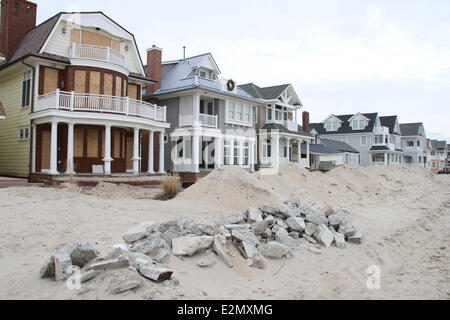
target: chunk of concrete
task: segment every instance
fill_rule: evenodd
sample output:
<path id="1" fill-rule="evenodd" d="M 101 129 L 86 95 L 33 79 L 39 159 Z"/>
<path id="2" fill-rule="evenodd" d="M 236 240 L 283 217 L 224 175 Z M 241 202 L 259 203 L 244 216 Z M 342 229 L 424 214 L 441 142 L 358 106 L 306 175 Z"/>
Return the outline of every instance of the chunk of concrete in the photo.
<path id="1" fill-rule="evenodd" d="M 305 228 L 304 233 L 309 236 L 312 237 L 314 233 L 315 233 L 317 229 L 317 225 L 313 224 L 315 223 L 308 222 L 305 224 Z"/>
<path id="2" fill-rule="evenodd" d="M 74 244 L 73 244 L 70 249 L 70 255 L 72 263 L 72 264 L 77 266 L 81 268 L 96 258 L 98 254 L 98 252 L 92 245 L 87 242 L 79 242 Z"/>
<path id="3" fill-rule="evenodd" d="M 174 272 L 170 270 L 156 265 L 156 264 L 149 263 L 140 267 L 138 270 L 140 274 L 144 276 L 144 277 L 154 281 L 159 282 L 167 280 L 171 280 L 170 279 L 173 273 Z"/>
<path id="4" fill-rule="evenodd" d="M 269 220 L 264 220 L 256 222 L 251 225 L 251 228 L 256 235 L 260 235 L 261 234 L 270 226 L 271 222 L 270 218 Z"/>
<path id="5" fill-rule="evenodd" d="M 269 228 L 267 228 L 261 235 L 262 237 L 267 239 L 271 238 L 273 234 L 272 233 L 271 229 Z"/>
<path id="6" fill-rule="evenodd" d="M 278 206 L 274 205 L 264 205 L 259 208 L 262 212 L 270 215 L 274 215 L 279 214 L 279 210 Z"/>
<path id="7" fill-rule="evenodd" d="M 330 226 L 331 226 L 337 230 L 338 230 L 341 224 L 346 223 L 350 223 L 350 216 L 342 211 L 338 211 L 331 214 L 328 217 L 328 218 Z"/>
<path id="8" fill-rule="evenodd" d="M 93 279 L 100 274 L 100 272 L 95 270 L 89 270 L 83 273 L 79 276 L 80 283 L 84 283 L 89 281 Z"/>
<path id="9" fill-rule="evenodd" d="M 232 238 L 239 241 L 246 242 L 255 246 L 258 246 L 260 242 L 258 238 L 255 234 L 250 231 L 243 230 L 239 230 L 235 229 L 237 230 L 232 230 L 231 235 L 232 233 Z"/>
<path id="10" fill-rule="evenodd" d="M 347 241 L 351 243 L 360 244 L 362 244 L 363 240 L 363 234 L 362 230 L 358 228 L 352 236 L 349 236 Z"/>
<path id="11" fill-rule="evenodd" d="M 170 253 L 168 249 L 164 248 L 158 248 L 150 254 L 149 255 L 153 260 L 159 263 L 166 263 L 168 260 L 170 256 Z"/>
<path id="12" fill-rule="evenodd" d="M 263 216 L 261 210 L 257 209 L 259 208 L 249 207 L 247 210 L 247 218 L 249 222 L 258 222 L 263 221 Z"/>
<path id="13" fill-rule="evenodd" d="M 87 270 L 94 269 L 92 270 L 112 269 L 125 267 L 129 266 L 129 261 L 125 258 L 120 258 L 107 260 L 96 262 L 94 262 L 88 265 Z"/>
<path id="14" fill-rule="evenodd" d="M 260 269 L 264 268 L 264 262 L 259 252 L 256 247 L 248 243 L 244 242 L 243 243 L 243 248 L 245 255 L 247 259 L 247 262 L 250 267 L 258 268 Z"/>
<path id="15" fill-rule="evenodd" d="M 170 249 L 170 248 L 166 241 L 158 237 L 147 239 L 146 239 L 137 243 L 132 249 L 133 252 L 139 252 L 145 254 L 151 254 L 157 250 L 157 249 L 162 248 Z"/>
<path id="16" fill-rule="evenodd" d="M 123 239 L 126 243 L 130 244 L 146 237 L 151 233 L 157 230 L 158 226 L 156 222 L 152 221 L 147 221 L 149 222 L 144 222 L 136 226 L 129 230 L 123 235 Z"/>
<path id="17" fill-rule="evenodd" d="M 231 233 L 227 230 L 229 229 L 224 228 L 226 227 L 222 225 L 219 229 L 220 229 L 220 234 L 226 238 L 229 239 L 231 238 Z"/>
<path id="18" fill-rule="evenodd" d="M 280 243 L 275 241 L 271 241 L 266 244 L 262 245 L 260 249 L 263 256 L 267 258 L 274 259 L 280 259 L 290 253 L 290 251 L 289 247 Z"/>
<path id="19" fill-rule="evenodd" d="M 54 266 L 55 274 L 55 279 L 56 281 L 65 280 L 69 278 L 72 274 L 74 270 L 73 270 L 71 257 L 70 255 L 71 249 L 70 247 L 66 247 L 56 251 L 53 255 L 54 259 L 54 263 L 55 267 Z"/>
<path id="20" fill-rule="evenodd" d="M 140 286 L 142 282 L 138 279 L 132 279 L 134 280 L 126 279 L 115 279 L 111 282 L 110 287 L 110 293 L 113 294 L 117 294 L 130 290 L 134 289 Z"/>
<path id="21" fill-rule="evenodd" d="M 327 248 L 329 248 L 334 240 L 334 237 L 332 233 L 325 224 L 324 225 L 323 223 L 319 225 L 317 230 L 315 234 L 314 233 L 314 237 L 318 242 L 318 243 L 326 247 Z"/>
<path id="22" fill-rule="evenodd" d="M 317 241 L 312 237 L 305 234 L 303 234 L 303 238 L 307 240 L 309 242 L 313 244 L 317 244 Z"/>
<path id="23" fill-rule="evenodd" d="M 286 222 L 287 224 L 291 230 L 296 231 L 302 232 L 304 231 L 306 227 L 305 222 L 302 218 L 296 217 L 291 217 L 286 220 Z"/>
<path id="24" fill-rule="evenodd" d="M 199 224 L 199 230 L 204 234 L 208 235 L 213 236 L 220 233 L 220 230 L 216 223 L 212 222 L 205 222 Z"/>
<path id="25" fill-rule="evenodd" d="M 191 256 L 200 251 L 210 248 L 214 241 L 214 236 L 185 236 L 183 237 L 176 238 L 172 240 L 172 253 L 177 256 Z"/>
<path id="26" fill-rule="evenodd" d="M 187 230 L 187 233 L 194 234 L 198 236 L 204 235 L 203 234 L 199 227 L 199 224 L 197 223 L 192 219 L 187 219 L 183 221 L 183 227 L 186 232 Z M 176 228 L 172 228 L 168 230 L 173 230 L 178 233 Z M 181 236 L 185 234 L 180 234 L 177 236 Z"/>
<path id="27" fill-rule="evenodd" d="M 328 220 L 324 212 L 320 211 L 316 209 L 313 209 L 305 215 L 305 221 L 313 223 L 317 225 L 323 224 L 327 225 L 328 224 Z"/>
<path id="28" fill-rule="evenodd" d="M 346 247 L 345 239 L 344 235 L 332 230 L 331 231 L 332 233 L 334 238 L 334 242 L 336 246 L 337 247 L 341 249 L 345 249 Z"/>
<path id="29" fill-rule="evenodd" d="M 171 228 L 160 234 L 161 239 L 163 239 L 167 244 L 169 248 L 171 248 L 172 240 L 183 235 L 178 232 L 177 232 L 175 228 Z M 201 235 L 201 232 L 200 233 Z"/>
<path id="30" fill-rule="evenodd" d="M 178 232 L 179 233 L 183 232 L 184 229 L 182 219 L 180 218 L 177 218 L 161 223 L 158 229 L 159 232 L 163 233 L 168 230 L 172 228 Z"/>
<path id="31" fill-rule="evenodd" d="M 347 238 L 354 235 L 355 234 L 357 230 L 353 224 L 350 224 L 352 223 L 348 221 L 343 223 L 339 226 L 338 232 L 342 234 Z"/>
<path id="32" fill-rule="evenodd" d="M 224 236 L 220 235 L 215 235 L 214 237 L 213 250 L 219 257 L 227 267 L 231 268 L 233 267 L 233 263 L 231 258 L 228 253 L 225 247 L 226 243 L 226 239 Z"/>

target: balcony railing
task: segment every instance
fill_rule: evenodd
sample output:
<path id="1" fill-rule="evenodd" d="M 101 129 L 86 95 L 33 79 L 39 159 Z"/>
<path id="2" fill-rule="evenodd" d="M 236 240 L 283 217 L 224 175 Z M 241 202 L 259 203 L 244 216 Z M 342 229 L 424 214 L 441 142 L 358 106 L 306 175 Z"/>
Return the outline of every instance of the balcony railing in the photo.
<path id="1" fill-rule="evenodd" d="M 120 114 L 145 118 L 158 121 L 166 122 L 166 107 L 159 106 L 127 97 L 123 97 L 95 94 L 68 92 L 62 91 L 58 90 L 44 95 L 38 96 L 34 111 L 36 112 L 51 109 L 74 111 L 81 111 L 107 113 Z"/>
<path id="2" fill-rule="evenodd" d="M 298 131 L 298 126 L 296 122 L 295 121 L 287 120 L 269 120 L 268 123 L 277 123 L 282 125 L 286 128 L 291 131 Z"/>
<path id="3" fill-rule="evenodd" d="M 216 115 L 211 115 L 199 113 L 199 123 L 201 126 L 214 128 L 218 128 L 218 116 Z M 179 119 L 180 121 L 179 126 L 182 127 L 189 126 L 193 126 L 194 124 L 194 116 L 192 115 L 180 115 Z"/>
<path id="4" fill-rule="evenodd" d="M 125 57 L 111 48 L 107 47 L 96 46 L 73 43 L 70 48 L 69 56 L 72 58 L 89 59 L 103 61 L 113 63 L 125 67 Z"/>

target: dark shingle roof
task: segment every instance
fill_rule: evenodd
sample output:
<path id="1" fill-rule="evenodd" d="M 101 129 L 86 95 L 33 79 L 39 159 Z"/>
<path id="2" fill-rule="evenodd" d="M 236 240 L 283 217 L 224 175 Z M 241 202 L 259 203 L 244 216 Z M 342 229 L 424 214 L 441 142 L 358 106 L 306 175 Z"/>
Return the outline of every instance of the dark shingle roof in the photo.
<path id="1" fill-rule="evenodd" d="M 330 140 L 326 139 L 320 139 L 321 143 L 331 148 L 345 152 L 355 153 L 359 153 L 359 151 L 358 151 L 346 143 L 341 141 Z"/>
<path id="2" fill-rule="evenodd" d="M 395 129 L 395 125 L 397 118 L 397 116 L 382 116 L 384 117 L 380 117 L 380 122 L 382 126 L 390 128 L 389 129 L 389 133 L 391 134 L 393 133 Z"/>
<path id="3" fill-rule="evenodd" d="M 431 140 L 431 144 L 433 149 L 438 148 L 443 148 L 445 149 L 447 143 L 445 142 L 447 141 Z"/>
<path id="4" fill-rule="evenodd" d="M 310 134 L 305 132 L 300 129 L 299 131 L 291 131 L 289 130 L 284 126 L 280 124 L 276 123 L 267 123 L 261 128 L 263 129 L 270 133 L 273 130 L 277 130 L 281 133 L 284 133 L 296 135 L 311 137 L 311 135 Z"/>
<path id="5" fill-rule="evenodd" d="M 390 149 L 386 146 L 374 146 L 369 150 L 372 151 L 389 151 Z"/>
<path id="6" fill-rule="evenodd" d="M 336 131 L 326 131 L 324 127 L 324 123 L 310 123 L 310 130 L 315 129 L 319 135 L 328 134 L 336 134 L 355 133 L 359 133 L 372 132 L 374 128 L 375 123 L 378 113 L 364 113 L 363 116 L 369 119 L 369 124 L 362 130 L 353 130 L 350 126 L 348 120 L 354 116 L 354 114 L 346 115 L 333 115 L 337 118 L 342 121 L 341 127 Z"/>
<path id="7" fill-rule="evenodd" d="M 314 154 L 339 154 L 343 153 L 343 152 L 333 148 L 331 148 L 323 144 L 310 144 L 310 152 Z M 302 146 L 302 150 L 306 150 L 306 146 L 303 142 Z"/>
<path id="8" fill-rule="evenodd" d="M 265 87 L 263 88 L 259 87 L 253 83 L 249 83 L 247 84 L 239 85 L 238 87 L 242 89 L 254 97 L 257 98 L 268 100 L 273 99 L 277 99 L 289 86 L 289 84 L 278 85 L 269 87 Z"/>
<path id="9" fill-rule="evenodd" d="M 62 13 L 59 13 L 54 16 L 39 25 L 25 34 L 11 58 L 8 63 L 12 62 L 30 54 L 34 54 L 39 52 L 59 18 Z"/>
<path id="10" fill-rule="evenodd" d="M 415 136 L 420 135 L 419 132 L 420 132 L 420 128 L 422 125 L 422 123 L 407 123 L 403 124 L 400 124 L 400 129 L 402 133 L 402 136 Z"/>

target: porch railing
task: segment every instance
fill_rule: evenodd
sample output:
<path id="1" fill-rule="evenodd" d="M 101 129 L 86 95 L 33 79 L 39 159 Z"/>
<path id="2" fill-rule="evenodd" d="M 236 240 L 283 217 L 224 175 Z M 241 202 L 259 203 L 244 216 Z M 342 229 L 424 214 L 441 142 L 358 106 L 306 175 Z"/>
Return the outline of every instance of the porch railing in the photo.
<path id="1" fill-rule="evenodd" d="M 214 128 L 218 128 L 218 115 L 199 114 L 199 123 L 201 126 Z M 189 126 L 193 126 L 194 124 L 194 115 L 190 114 L 191 115 L 180 115 L 179 118 L 179 125 L 180 127 Z"/>
<path id="2" fill-rule="evenodd" d="M 119 53 L 109 47 L 96 46 L 73 43 L 70 48 L 69 56 L 72 58 L 90 59 L 104 61 L 120 65 L 125 67 L 125 57 Z"/>
<path id="3" fill-rule="evenodd" d="M 120 114 L 145 118 L 158 121 L 166 121 L 166 106 L 159 106 L 142 101 L 123 97 L 95 94 L 68 92 L 62 91 L 58 90 L 44 95 L 38 96 L 34 111 L 35 112 L 51 109 L 74 111 L 81 111 Z"/>

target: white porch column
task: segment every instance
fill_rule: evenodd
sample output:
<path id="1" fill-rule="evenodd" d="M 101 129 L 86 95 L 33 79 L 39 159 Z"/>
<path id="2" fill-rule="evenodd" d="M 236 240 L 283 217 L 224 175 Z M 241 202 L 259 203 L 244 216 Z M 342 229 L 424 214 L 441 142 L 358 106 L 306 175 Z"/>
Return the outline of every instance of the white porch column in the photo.
<path id="1" fill-rule="evenodd" d="M 31 162 L 31 172 L 34 173 L 36 172 L 36 124 L 33 123 L 32 126 L 32 155 Z"/>
<path id="2" fill-rule="evenodd" d="M 104 156 L 104 160 L 103 158 L 104 164 L 104 172 L 107 176 L 111 174 L 111 161 L 113 161 L 113 160 L 111 156 L 111 126 L 109 125 L 105 125 L 105 137 Z"/>
<path id="3" fill-rule="evenodd" d="M 198 123 L 199 122 L 200 106 L 200 93 L 194 93 L 193 98 L 193 119 L 194 125 Z"/>
<path id="4" fill-rule="evenodd" d="M 160 132 L 159 133 L 159 172 L 157 173 L 162 174 L 166 173 L 165 172 L 164 161 L 164 139 L 164 132 L 162 131 Z"/>
<path id="5" fill-rule="evenodd" d="M 306 159 L 307 163 L 306 167 L 309 168 L 310 166 L 310 143 L 308 139 L 306 142 Z"/>
<path id="6" fill-rule="evenodd" d="M 200 171 L 199 167 L 200 161 L 199 159 L 200 153 L 199 149 L 200 145 L 200 141 L 199 136 L 194 130 L 194 133 L 192 141 L 192 152 L 193 166 L 193 170 L 195 173 L 199 173 Z"/>
<path id="7" fill-rule="evenodd" d="M 248 153 L 249 158 L 250 172 L 254 172 L 255 171 L 254 167 L 255 163 L 254 158 L 254 148 L 255 142 L 251 141 L 249 141 L 249 155 Z"/>
<path id="8" fill-rule="evenodd" d="M 58 174 L 57 167 L 57 148 L 58 150 L 57 143 L 57 129 L 58 123 L 56 122 L 52 122 L 51 125 L 51 142 L 50 163 L 50 174 Z"/>
<path id="9" fill-rule="evenodd" d="M 290 140 L 292 139 L 288 138 L 286 139 L 287 155 L 287 159 L 289 163 L 290 161 Z"/>
<path id="10" fill-rule="evenodd" d="M 302 163 L 301 162 L 301 144 L 302 144 L 301 140 L 297 140 L 298 146 L 297 161 L 298 164 Z"/>
<path id="11" fill-rule="evenodd" d="M 238 139 L 238 146 L 239 150 L 238 155 L 238 162 L 240 167 L 242 167 L 244 163 L 243 159 L 244 157 L 243 153 L 244 141 L 241 140 L 240 142 Z"/>
<path id="12" fill-rule="evenodd" d="M 387 155 L 389 154 L 385 153 L 384 154 L 384 165 L 387 165 L 388 163 Z"/>
<path id="13" fill-rule="evenodd" d="M 67 166 L 66 171 L 69 175 L 70 174 L 74 173 L 74 164 L 73 160 L 74 148 L 74 124 L 72 123 L 68 123 L 68 131 L 67 152 Z M 106 148 L 105 150 L 105 156 L 106 154 Z"/>
<path id="14" fill-rule="evenodd" d="M 133 151 L 133 172 L 134 174 L 138 174 L 139 172 L 139 163 L 140 159 L 139 154 L 139 128 L 134 128 L 134 132 Z"/>
<path id="15" fill-rule="evenodd" d="M 222 159 L 223 158 L 222 153 L 222 138 L 220 137 L 215 137 L 214 144 L 214 156 L 215 154 L 214 161 L 214 165 L 215 169 L 219 168 L 221 167 L 223 162 Z"/>
<path id="16" fill-rule="evenodd" d="M 148 156 L 148 171 L 146 171 L 150 174 L 154 174 L 154 133 L 155 132 L 151 131 L 149 133 L 149 137 Z"/>
<path id="17" fill-rule="evenodd" d="M 278 133 L 274 133 L 276 134 L 271 134 L 272 157 L 272 161 L 271 166 L 275 168 L 278 168 L 279 166 L 279 149 L 280 145 L 279 143 L 280 137 Z"/>

